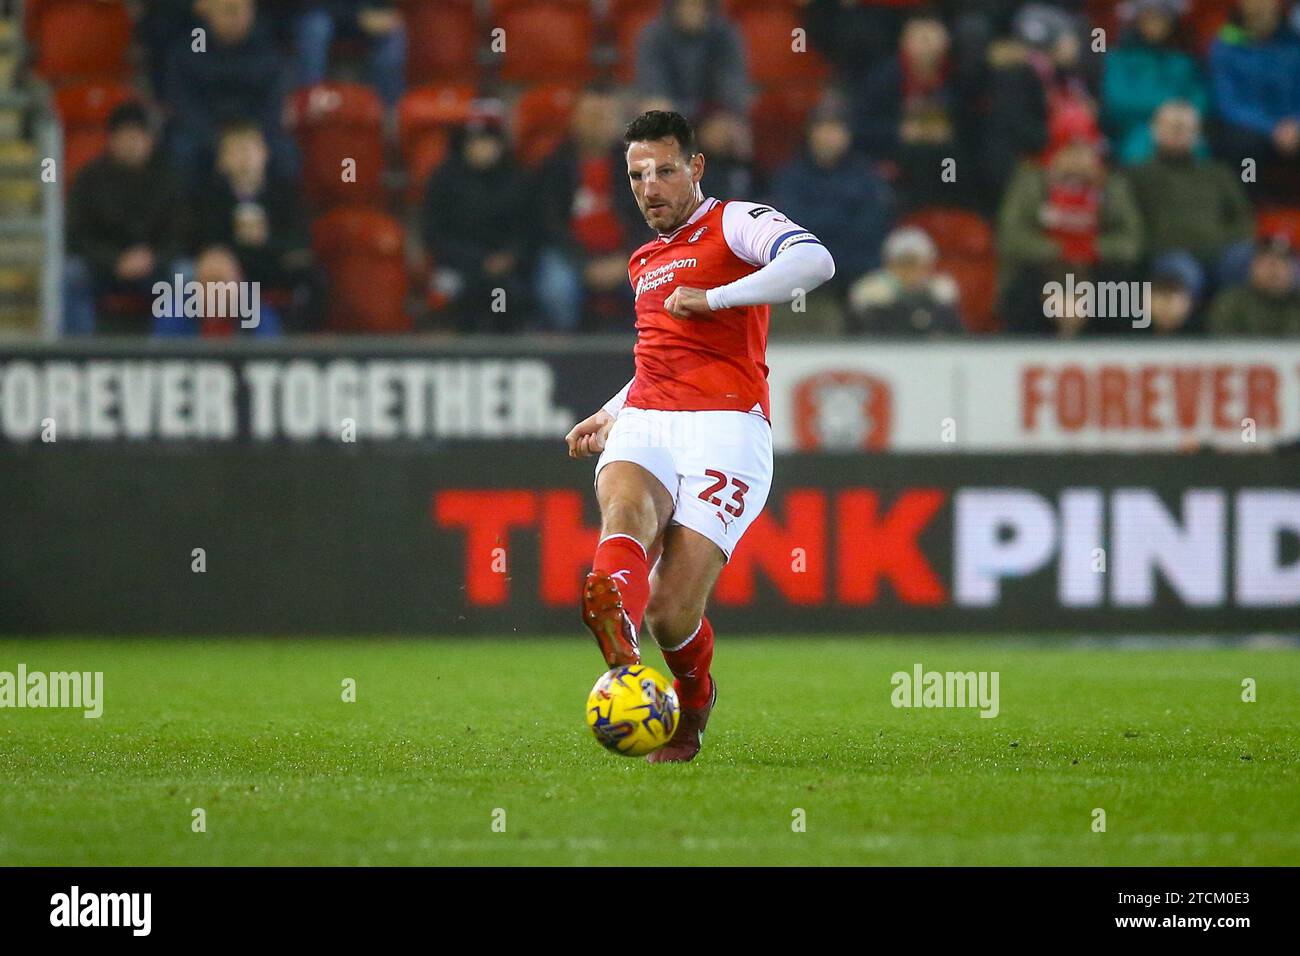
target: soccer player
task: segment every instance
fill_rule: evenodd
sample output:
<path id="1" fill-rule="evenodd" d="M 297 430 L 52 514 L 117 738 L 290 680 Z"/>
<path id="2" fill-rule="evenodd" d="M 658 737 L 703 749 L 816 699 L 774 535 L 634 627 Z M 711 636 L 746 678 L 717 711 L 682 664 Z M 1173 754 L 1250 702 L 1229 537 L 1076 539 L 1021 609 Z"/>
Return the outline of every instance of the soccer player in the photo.
<path id="1" fill-rule="evenodd" d="M 636 298 L 635 378 L 600 410 L 574 427 L 566 437 L 570 457 L 600 456 L 595 469 L 595 488 L 601 512 L 601 536 L 581 598 L 582 616 L 611 668 L 640 662 L 639 637 L 643 619 L 672 672 L 682 709 L 673 739 L 646 758 L 651 762 L 691 760 L 697 753 L 718 690 L 709 672 L 715 635 L 705 613 L 709 594 L 738 541 L 765 504 L 774 471 L 765 353 L 770 304 L 789 302 L 834 276 L 834 259 L 816 237 L 767 205 L 705 198 L 700 185 L 706 166 L 689 122 L 676 112 L 650 110 L 631 122 L 625 133 L 628 177 L 642 215 L 657 235 L 631 255 L 628 272 Z"/>

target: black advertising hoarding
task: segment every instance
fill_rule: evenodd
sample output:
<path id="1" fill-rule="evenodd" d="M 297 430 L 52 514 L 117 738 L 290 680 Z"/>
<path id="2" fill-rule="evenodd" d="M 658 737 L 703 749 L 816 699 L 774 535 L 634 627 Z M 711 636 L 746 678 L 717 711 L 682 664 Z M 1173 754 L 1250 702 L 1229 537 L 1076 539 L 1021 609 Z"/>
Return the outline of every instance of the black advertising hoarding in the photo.
<path id="1" fill-rule="evenodd" d="M 562 435 L 623 385 L 631 370 L 628 340 L 526 349 L 519 344 L 399 342 L 269 347 L 116 344 L 0 351 L 0 631 L 8 633 L 307 634 L 580 633 L 574 603 L 598 533 L 591 463 L 567 459 Z M 721 579 L 711 613 L 721 628 L 736 632 L 1191 632 L 1294 631 L 1300 604 L 1300 457 L 1284 453 L 974 455 L 948 454 L 778 453 L 773 493 Z"/>
<path id="2" fill-rule="evenodd" d="M 438 454 L 401 446 L 221 447 L 197 454 L 156 446 L 53 446 L 6 455 L 0 485 L 7 507 L 0 558 L 0 631 L 11 633 L 578 633 L 575 597 L 597 537 L 591 463 L 569 460 L 559 440 L 521 445 L 493 444 Z M 719 584 L 712 613 L 720 626 L 733 632 L 1161 631 L 1197 632 L 1294 630 L 1300 605 L 1300 497 L 1295 460 L 1284 456 L 1038 457 L 841 456 L 780 456 L 769 506 L 743 540 Z"/>

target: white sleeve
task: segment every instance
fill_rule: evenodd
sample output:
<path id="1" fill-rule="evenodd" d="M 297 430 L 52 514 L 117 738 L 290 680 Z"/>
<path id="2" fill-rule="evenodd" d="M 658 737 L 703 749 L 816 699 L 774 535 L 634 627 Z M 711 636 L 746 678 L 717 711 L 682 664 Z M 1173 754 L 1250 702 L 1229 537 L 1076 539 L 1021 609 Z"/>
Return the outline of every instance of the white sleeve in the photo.
<path id="1" fill-rule="evenodd" d="M 815 235 L 769 206 L 750 202 L 732 201 L 724 206 L 722 226 L 725 240 L 734 254 L 744 261 L 756 266 L 766 266 L 781 252 L 795 244 L 807 242 L 820 242 Z"/>
<path id="2" fill-rule="evenodd" d="M 617 394 L 604 404 L 603 408 L 607 413 L 616 418 L 625 403 L 626 399 L 634 380 L 628 382 Z"/>
<path id="3" fill-rule="evenodd" d="M 752 305 L 789 303 L 801 293 L 808 293 L 832 277 L 835 271 L 834 261 L 827 249 L 816 241 L 791 245 L 764 267 L 731 283 L 706 291 L 706 299 L 710 309 L 715 310 Z"/>
<path id="4" fill-rule="evenodd" d="M 706 298 L 711 309 L 791 302 L 800 292 L 807 293 L 831 278 L 835 270 L 833 258 L 814 234 L 793 222 L 769 206 L 746 202 L 729 202 L 723 210 L 723 233 L 729 247 L 742 260 L 761 267 L 757 271 L 734 282 L 706 291 Z"/>

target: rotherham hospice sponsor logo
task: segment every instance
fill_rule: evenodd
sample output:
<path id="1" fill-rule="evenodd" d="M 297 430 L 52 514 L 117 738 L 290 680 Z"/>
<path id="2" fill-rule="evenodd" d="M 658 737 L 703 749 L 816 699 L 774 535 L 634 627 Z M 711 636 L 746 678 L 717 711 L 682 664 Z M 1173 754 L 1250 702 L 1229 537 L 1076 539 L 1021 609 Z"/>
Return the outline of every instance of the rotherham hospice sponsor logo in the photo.
<path id="1" fill-rule="evenodd" d="M 148 936 L 151 931 L 151 893 L 82 893 L 77 885 L 73 885 L 68 893 L 56 893 L 51 898 L 50 925 L 56 927 L 129 927 L 136 937 Z"/>
<path id="2" fill-rule="evenodd" d="M 83 709 L 85 719 L 99 719 L 103 712 L 103 672 L 28 672 L 25 663 L 18 663 L 16 672 L 0 671 L 0 708 L 64 708 Z"/>
<path id="3" fill-rule="evenodd" d="M 999 686 L 1000 672 L 952 672 L 924 671 L 921 663 L 916 662 L 911 673 L 903 671 L 895 672 L 891 678 L 891 702 L 894 708 L 980 708 L 980 718 L 995 718 L 999 712 Z"/>
<path id="4" fill-rule="evenodd" d="M 1087 280 L 1076 281 L 1074 273 L 1066 274 L 1065 283 L 1051 282 L 1044 285 L 1043 315 L 1054 320 L 1073 318 L 1111 318 L 1132 319 L 1132 328 L 1145 329 L 1151 325 L 1151 312 L 1152 286 L 1150 282 L 1094 282 Z"/>
<path id="5" fill-rule="evenodd" d="M 676 270 L 697 267 L 697 258 L 690 258 L 680 258 L 650 270 L 639 277 L 636 285 L 634 298 L 639 298 L 642 293 L 650 291 L 673 281 L 676 277 Z"/>
<path id="6" fill-rule="evenodd" d="M 176 273 L 171 284 L 164 281 L 156 282 L 152 288 L 153 295 L 152 314 L 156 318 L 167 316 L 183 316 L 189 318 L 239 318 L 242 329 L 256 328 L 260 322 L 260 281 L 199 282 L 193 280 L 186 282 L 182 274 Z"/>

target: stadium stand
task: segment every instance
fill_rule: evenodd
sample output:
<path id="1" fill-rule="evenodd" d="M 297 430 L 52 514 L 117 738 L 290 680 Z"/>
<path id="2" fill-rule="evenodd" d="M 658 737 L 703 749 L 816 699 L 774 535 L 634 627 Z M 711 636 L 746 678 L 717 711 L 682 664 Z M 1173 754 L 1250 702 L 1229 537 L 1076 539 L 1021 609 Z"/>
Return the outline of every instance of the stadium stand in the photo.
<path id="1" fill-rule="evenodd" d="M 405 26 L 407 92 L 393 108 L 375 94 L 348 38 L 333 42 L 326 82 L 294 90 L 297 6 L 277 0 L 221 0 L 228 17 L 257 16 L 249 42 L 273 42 L 284 88 L 262 103 L 264 128 L 279 178 L 290 175 L 319 224 L 339 206 L 365 207 L 399 225 L 409 302 L 347 320 L 345 304 L 316 302 L 317 328 L 451 328 L 442 293 L 423 284 L 432 277 L 418 224 L 430 176 L 453 158 L 448 147 L 480 98 L 504 102 L 512 159 L 533 176 L 570 133 L 570 117 L 583 87 L 593 83 L 617 96 L 625 119 L 649 105 L 688 109 L 696 120 L 722 112 L 738 118 L 742 133 L 725 159 L 726 183 L 753 183 L 750 198 L 771 201 L 766 189 L 806 157 L 809 118 L 833 105 L 860 135 L 860 105 L 896 88 L 898 135 L 874 129 L 872 143 L 900 143 L 884 155 L 873 145 L 861 174 L 884 179 L 900 201 L 888 226 L 919 224 L 939 245 L 940 265 L 960 286 L 963 325 L 973 335 L 1003 329 L 993 226 L 1019 164 L 1041 162 L 1078 136 L 1106 136 L 1101 155 L 1107 177 L 1120 181 L 1149 159 L 1154 148 L 1147 128 L 1157 107 L 1186 88 L 1204 112 L 1201 151 L 1234 168 L 1245 155 L 1258 161 L 1258 181 L 1246 183 L 1263 234 L 1300 238 L 1295 225 L 1300 136 L 1291 141 L 1285 112 L 1300 101 L 1298 16 L 1289 0 L 1062 0 L 971 4 L 901 0 L 609 0 L 393 0 Z M 186 5 L 149 6 L 112 0 L 29 0 L 0 41 L 16 50 L 12 89 L 25 106 L 57 119 L 62 132 L 62 193 L 105 144 L 105 121 L 113 108 L 134 98 L 147 106 L 162 132 L 163 155 L 192 187 L 203 160 L 193 150 L 210 150 L 231 99 L 195 90 L 212 113 L 195 142 L 191 100 L 160 89 L 190 28 L 211 15 L 203 3 L 196 20 Z M 909 18 L 937 9 L 946 27 L 942 85 L 911 73 L 896 41 Z M 950 141 L 952 122 L 959 121 L 960 188 L 915 188 L 940 150 L 916 147 Z M 1245 67 L 1282 76 L 1272 102 L 1254 102 L 1251 86 L 1226 86 L 1225 71 Z M 538 281 L 539 225 L 525 214 L 517 226 L 524 245 L 516 270 L 525 285 Z M 0 154 L 11 167 L 36 154 L 31 123 L 18 122 Z M 58 220 L 16 182 L 0 190 L 47 227 Z M 1124 274 L 1133 279 L 1149 278 L 1155 259 L 1146 249 Z M 1281 131 L 1245 128 L 1243 118 L 1269 112 Z M 1108 51 L 1124 50 L 1113 62 L 1092 51 L 1100 27 Z M 834 250 L 843 261 L 876 261 L 854 249 Z M 1164 84 L 1130 88 L 1147 69 Z M 317 262 L 325 270 L 349 268 L 334 254 Z M 1217 290 L 1211 282 L 1196 307 L 1207 308 Z M 1170 38 L 1150 44 L 1167 23 Z M 783 209 L 796 221 L 809 210 Z"/>

